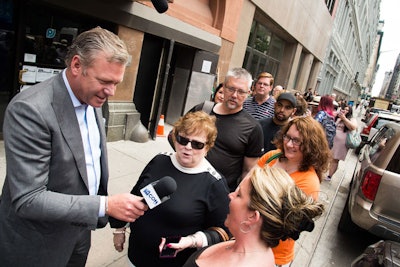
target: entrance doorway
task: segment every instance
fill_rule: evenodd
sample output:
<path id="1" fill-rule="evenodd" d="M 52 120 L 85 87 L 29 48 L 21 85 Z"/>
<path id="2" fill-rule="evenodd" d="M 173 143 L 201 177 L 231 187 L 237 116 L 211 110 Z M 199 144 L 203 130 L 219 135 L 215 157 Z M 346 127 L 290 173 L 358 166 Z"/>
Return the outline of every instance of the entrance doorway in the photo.
<path id="1" fill-rule="evenodd" d="M 194 56 L 197 50 L 195 48 L 186 46 L 149 34 L 145 34 L 136 83 L 134 97 L 134 101 L 136 108 L 141 114 L 141 122 L 148 130 L 152 138 L 155 138 L 159 118 L 161 114 L 165 114 L 165 121 L 171 124 L 177 120 L 182 114 L 188 88 Z"/>
<path id="2" fill-rule="evenodd" d="M 97 26 L 107 29 L 114 32 L 116 28 L 115 24 L 96 18 L 77 13 L 73 11 L 36 0 L 0 0 L 0 86 L 0 137 L 2 138 L 4 114 L 5 108 L 13 96 L 23 90 L 29 90 L 29 87 L 33 85 L 61 72 L 65 67 L 64 60 L 65 53 L 68 46 L 79 33 Z"/>
<path id="3" fill-rule="evenodd" d="M 13 86 L 12 87 L 13 81 L 14 60 L 15 56 L 15 25 L 13 21 L 15 11 L 14 10 L 14 0 L 0 0 L 0 137 L 2 140 L 2 129 L 4 114 L 6 108 L 8 103 L 12 96 Z"/>
<path id="4" fill-rule="evenodd" d="M 147 128 L 150 135 L 153 139 L 156 137 L 156 132 L 159 119 L 161 114 L 165 115 L 165 122 L 172 125 L 193 106 L 202 102 L 210 98 L 215 81 L 215 76 L 218 59 L 218 55 L 169 40 L 149 34 L 145 34 L 143 44 L 134 95 L 134 101 L 136 108 L 141 113 L 141 123 Z"/>

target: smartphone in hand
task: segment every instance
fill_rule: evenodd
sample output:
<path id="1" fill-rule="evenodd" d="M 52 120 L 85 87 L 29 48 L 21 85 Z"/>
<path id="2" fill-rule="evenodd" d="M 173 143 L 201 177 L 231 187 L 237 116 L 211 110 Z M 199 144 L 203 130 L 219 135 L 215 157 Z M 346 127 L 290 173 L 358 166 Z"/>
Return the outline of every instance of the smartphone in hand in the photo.
<path id="1" fill-rule="evenodd" d="M 176 249 L 167 247 L 168 244 L 171 243 L 177 243 L 180 241 L 181 237 L 177 236 L 175 237 L 166 237 L 166 240 L 162 250 L 161 249 L 160 256 L 158 257 L 163 258 L 172 258 L 176 257 L 177 253 L 177 251 Z"/>

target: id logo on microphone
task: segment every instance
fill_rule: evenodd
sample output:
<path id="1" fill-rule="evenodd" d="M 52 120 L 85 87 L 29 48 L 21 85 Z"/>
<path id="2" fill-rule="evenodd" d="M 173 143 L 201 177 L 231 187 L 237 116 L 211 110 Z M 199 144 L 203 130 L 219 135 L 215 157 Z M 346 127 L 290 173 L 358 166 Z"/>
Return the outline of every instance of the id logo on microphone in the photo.
<path id="1" fill-rule="evenodd" d="M 152 209 L 157 206 L 161 204 L 161 201 L 154 188 L 152 185 L 153 184 L 150 184 L 140 190 L 141 193 L 146 202 L 150 209 Z"/>

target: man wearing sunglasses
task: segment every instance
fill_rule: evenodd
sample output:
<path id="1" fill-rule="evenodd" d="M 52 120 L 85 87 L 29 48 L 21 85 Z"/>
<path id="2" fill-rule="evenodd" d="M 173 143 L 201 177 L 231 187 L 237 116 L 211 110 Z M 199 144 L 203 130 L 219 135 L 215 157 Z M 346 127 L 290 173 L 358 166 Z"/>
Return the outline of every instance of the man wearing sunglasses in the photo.
<path id="1" fill-rule="evenodd" d="M 246 70 L 242 68 L 234 68 L 228 71 L 223 84 L 224 90 L 224 101 L 215 105 L 210 114 L 217 116 L 216 124 L 218 133 L 215 145 L 207 154 L 207 158 L 212 165 L 226 178 L 230 191 L 233 192 L 236 188 L 241 179 L 245 177 L 248 171 L 256 164 L 258 159 L 263 153 L 263 134 L 260 124 L 249 114 L 243 108 L 243 104 L 249 93 L 252 80 L 251 74 Z M 191 112 L 201 110 L 203 106 L 203 102 L 191 109 Z"/>

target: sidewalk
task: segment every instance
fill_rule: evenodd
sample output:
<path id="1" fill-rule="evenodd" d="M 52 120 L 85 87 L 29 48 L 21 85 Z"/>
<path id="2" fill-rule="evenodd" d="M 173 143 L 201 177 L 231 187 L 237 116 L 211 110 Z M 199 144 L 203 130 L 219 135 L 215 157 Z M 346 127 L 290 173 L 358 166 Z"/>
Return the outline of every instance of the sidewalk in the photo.
<path id="1" fill-rule="evenodd" d="M 173 151 L 167 140 L 167 137 L 157 137 L 155 141 L 151 140 L 145 143 L 139 143 L 128 141 L 107 142 L 110 174 L 108 190 L 110 195 L 125 192 L 129 192 L 136 182 L 140 174 L 149 161 L 160 152 Z M 113 244 L 113 234 L 108 224 L 106 227 L 92 232 L 92 243 L 86 267 L 101 267 L 105 266 L 114 267 L 127 267 L 127 249 L 128 239 L 126 242 L 126 246 L 123 252 L 120 253 L 115 250 Z M 6 170 L 6 164 L 4 148 L 4 141 L 0 139 L 0 190 L 2 189 L 4 182 Z M 172 127 L 169 125 L 165 125 L 166 136 Z"/>
<path id="2" fill-rule="evenodd" d="M 109 167 L 110 169 L 109 190 L 109 194 L 113 194 L 130 191 L 144 167 L 157 153 L 167 151 L 172 151 L 166 137 L 157 137 L 155 141 L 151 140 L 145 143 L 137 143 L 129 141 L 108 142 Z M 324 181 L 321 185 L 320 199 L 326 204 L 326 211 L 322 217 L 317 220 L 313 233 L 303 232 L 296 244 L 296 255 L 292 267 L 317 266 L 323 266 L 316 263 L 320 257 L 315 255 L 316 247 L 320 248 L 324 245 L 319 243 L 322 233 L 330 230 L 331 219 L 340 216 L 332 213 L 338 213 L 333 205 L 337 196 L 343 187 L 347 188 L 356 159 L 354 154 L 350 150 L 346 161 L 340 163 L 339 168 L 331 183 Z M 114 250 L 112 238 L 113 238 L 112 231 L 109 226 L 92 232 L 92 244 L 86 267 L 128 267 L 126 254 L 128 241 L 126 241 L 126 245 L 124 251 L 120 253 Z M 5 169 L 4 142 L 0 140 L 0 188 L 4 185 Z M 167 134 L 172 126 L 166 125 L 165 133 Z M 339 205 L 343 206 L 343 202 Z M 335 231 L 337 227 L 333 227 Z"/>
<path id="3" fill-rule="evenodd" d="M 160 152 L 173 151 L 167 140 L 167 137 L 157 137 L 156 140 L 150 140 L 145 143 L 139 143 L 127 141 L 108 142 L 108 153 L 110 173 L 109 184 L 109 194 L 113 194 L 125 192 L 129 192 L 136 182 L 143 169 L 154 156 Z M 127 259 L 128 235 L 126 233 L 126 242 L 123 252 L 119 253 L 114 249 L 112 229 L 111 230 L 108 224 L 105 228 L 96 230 L 92 234 L 92 244 L 86 267 L 128 267 Z M 171 128 L 171 125 L 165 125 L 165 134 L 167 135 Z"/>

